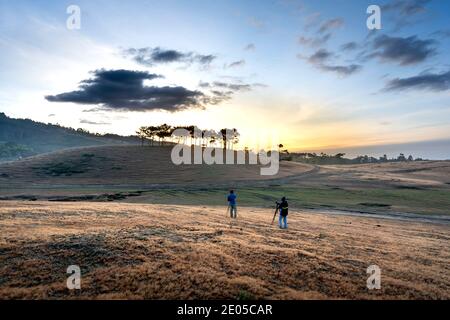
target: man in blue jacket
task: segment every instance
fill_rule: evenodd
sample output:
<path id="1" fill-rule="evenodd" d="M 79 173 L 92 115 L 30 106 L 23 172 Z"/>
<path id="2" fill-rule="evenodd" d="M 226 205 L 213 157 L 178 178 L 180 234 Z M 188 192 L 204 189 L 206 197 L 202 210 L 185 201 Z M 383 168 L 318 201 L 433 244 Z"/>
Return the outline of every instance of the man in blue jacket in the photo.
<path id="1" fill-rule="evenodd" d="M 229 204 L 230 212 L 230 217 L 235 219 L 237 218 L 237 214 L 236 199 L 237 197 L 233 190 L 230 190 L 227 200 Z"/>

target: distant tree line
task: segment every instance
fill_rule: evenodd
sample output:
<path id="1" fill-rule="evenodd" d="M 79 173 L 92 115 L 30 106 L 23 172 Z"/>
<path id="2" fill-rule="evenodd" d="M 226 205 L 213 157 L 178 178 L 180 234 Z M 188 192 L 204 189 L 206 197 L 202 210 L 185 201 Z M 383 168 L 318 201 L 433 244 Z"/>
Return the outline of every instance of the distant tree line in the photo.
<path id="1" fill-rule="evenodd" d="M 194 125 L 184 126 L 172 126 L 165 124 L 157 126 L 142 126 L 135 132 L 141 140 L 141 145 L 143 146 L 146 140 L 152 147 L 156 141 L 159 145 L 163 145 L 168 142 L 173 143 L 180 143 L 189 145 L 196 145 L 204 147 L 214 147 L 220 144 L 223 148 L 228 147 L 232 148 L 236 144 L 239 142 L 240 135 L 237 129 L 230 129 L 224 128 L 217 131 L 213 130 L 203 130 Z M 187 131 L 189 135 L 178 135 L 176 129 L 183 129 Z"/>
<path id="2" fill-rule="evenodd" d="M 294 161 L 312 164 L 352 164 L 375 163 L 398 162 L 403 162 L 422 161 L 422 158 L 414 158 L 411 154 L 407 157 L 401 152 L 398 157 L 394 158 L 388 158 L 387 155 L 382 155 L 384 156 L 378 158 L 366 155 L 362 155 L 352 159 L 345 158 L 345 153 L 339 153 L 331 155 L 324 153 L 316 154 L 318 153 L 291 153 L 287 149 L 281 152 L 281 160 Z"/>

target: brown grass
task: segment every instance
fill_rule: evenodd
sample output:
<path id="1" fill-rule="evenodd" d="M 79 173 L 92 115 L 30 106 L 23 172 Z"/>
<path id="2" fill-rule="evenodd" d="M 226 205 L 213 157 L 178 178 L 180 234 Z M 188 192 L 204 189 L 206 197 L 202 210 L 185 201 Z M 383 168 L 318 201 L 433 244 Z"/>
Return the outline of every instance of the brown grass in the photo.
<path id="1" fill-rule="evenodd" d="M 370 218 L 339 216 L 308 212 L 292 212 L 289 217 L 290 230 L 282 230 L 270 225 L 272 214 L 270 210 L 255 208 L 239 208 L 239 219 L 232 224 L 225 216 L 225 207 L 205 207 L 111 203 L 96 203 L 0 202 L 0 299 L 70 299 L 74 298 L 117 299 L 215 299 L 219 298 L 308 299 L 314 298 L 373 299 L 450 299 L 450 229 L 448 225 L 425 224 Z M 82 272 L 82 291 L 70 292 L 66 287 L 66 268 L 73 264 L 80 265 Z M 371 291 L 366 288 L 366 267 L 376 263 L 382 270 L 382 289 Z"/>

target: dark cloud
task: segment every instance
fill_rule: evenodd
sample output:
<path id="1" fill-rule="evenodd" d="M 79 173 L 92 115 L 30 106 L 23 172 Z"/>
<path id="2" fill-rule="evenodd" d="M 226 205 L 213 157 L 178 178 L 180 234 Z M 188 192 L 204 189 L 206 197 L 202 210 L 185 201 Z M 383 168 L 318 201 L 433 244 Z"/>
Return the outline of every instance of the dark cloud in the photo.
<path id="1" fill-rule="evenodd" d="M 391 13 L 391 19 L 394 23 L 394 31 L 397 31 L 410 25 L 416 23 L 420 22 L 419 18 L 427 11 L 426 6 L 432 0 L 392 0 L 386 4 L 381 6 L 382 13 Z"/>
<path id="2" fill-rule="evenodd" d="M 210 83 L 209 82 L 205 82 L 201 81 L 199 83 L 199 87 L 204 88 L 208 88 L 210 87 Z"/>
<path id="3" fill-rule="evenodd" d="M 94 77 L 90 79 L 82 81 L 78 90 L 45 97 L 49 102 L 69 102 L 87 105 L 98 105 L 104 108 L 111 109 L 129 111 L 165 110 L 174 112 L 190 108 L 201 108 L 204 95 L 198 91 L 192 91 L 180 86 L 172 87 L 167 86 L 163 87 L 149 86 L 144 86 L 144 81 L 159 78 L 162 76 L 141 71 L 119 70 L 107 70 L 101 69 L 93 72 Z"/>
<path id="4" fill-rule="evenodd" d="M 329 33 L 316 37 L 310 37 L 300 36 L 298 40 L 301 45 L 312 47 L 318 47 L 324 45 L 331 37 L 331 33 Z"/>
<path id="5" fill-rule="evenodd" d="M 225 68 L 234 68 L 243 66 L 247 63 L 246 62 L 245 60 L 238 60 L 240 61 L 235 61 L 227 65 L 225 65 Z"/>
<path id="6" fill-rule="evenodd" d="M 343 51 L 351 51 L 355 50 L 359 48 L 359 45 L 355 42 L 349 42 L 344 44 L 339 48 Z"/>
<path id="7" fill-rule="evenodd" d="M 425 12 L 426 10 L 426 5 L 432 1 L 430 0 L 394 0 L 380 7 L 382 11 L 394 11 L 399 14 L 403 16 L 410 16 Z"/>
<path id="8" fill-rule="evenodd" d="M 228 89 L 234 91 L 248 91 L 252 89 L 252 86 L 249 84 L 242 84 L 232 83 L 228 83 L 217 81 L 216 81 L 212 83 L 212 86 L 215 87 Z"/>
<path id="9" fill-rule="evenodd" d="M 322 34 L 326 33 L 330 31 L 333 31 L 343 26 L 344 24 L 344 20 L 341 18 L 336 18 L 325 21 L 322 25 L 321 25 L 318 31 L 318 33 Z"/>
<path id="10" fill-rule="evenodd" d="M 351 75 L 361 70 L 363 66 L 355 64 L 347 65 L 330 65 L 322 64 L 324 65 L 319 65 L 319 68 L 324 71 L 337 73 L 338 74 L 342 76 L 346 76 Z"/>
<path id="11" fill-rule="evenodd" d="M 236 92 L 244 92 L 249 91 L 255 88 L 267 87 L 266 85 L 259 83 L 248 84 L 244 83 L 232 83 L 219 81 L 209 82 L 204 82 L 200 81 L 199 86 L 203 89 L 208 89 L 211 94 L 203 99 L 209 104 L 218 104 L 224 101 L 230 100 Z"/>
<path id="12" fill-rule="evenodd" d="M 435 45 L 436 41 L 432 39 L 421 40 L 416 36 L 411 36 L 406 38 L 398 37 L 392 37 L 385 35 L 377 36 L 373 41 L 373 45 L 374 51 L 367 56 L 367 58 L 378 58 L 384 62 L 393 62 L 403 66 L 421 63 L 436 53 Z"/>
<path id="13" fill-rule="evenodd" d="M 432 35 L 435 36 L 442 38 L 450 38 L 450 30 L 439 30 L 434 32 L 433 31 Z"/>
<path id="14" fill-rule="evenodd" d="M 308 58 L 308 61 L 313 64 L 321 64 L 333 57 L 333 53 L 330 52 L 325 49 L 320 49 L 318 50 Z"/>
<path id="15" fill-rule="evenodd" d="M 411 77 L 407 78 L 397 78 L 389 81 L 385 89 L 387 91 L 395 91 L 413 89 L 417 89 L 435 91 L 443 91 L 450 90 L 450 71 L 440 73 L 423 73 L 416 76 Z"/>
<path id="16" fill-rule="evenodd" d="M 344 20 L 341 18 L 336 18 L 328 20 L 320 24 L 319 23 L 320 14 L 316 14 L 306 18 L 307 22 L 304 30 L 308 30 L 314 26 L 319 26 L 319 27 L 313 36 L 303 36 L 303 35 L 298 38 L 298 42 L 302 45 L 312 47 L 319 47 L 327 43 L 331 38 L 333 34 L 337 29 L 341 28 L 344 24 Z"/>
<path id="17" fill-rule="evenodd" d="M 196 61 L 202 65 L 210 65 L 216 58 L 216 56 L 214 55 L 196 55 L 194 59 L 194 61 Z"/>
<path id="18" fill-rule="evenodd" d="M 215 90 L 211 90 L 211 95 L 209 95 L 207 99 L 207 103 L 212 105 L 216 105 L 229 100 L 233 97 L 233 91 L 225 91 Z"/>
<path id="19" fill-rule="evenodd" d="M 98 122 L 92 121 L 85 119 L 80 119 L 80 124 L 97 125 L 111 125 L 111 123 L 103 122 Z"/>
<path id="20" fill-rule="evenodd" d="M 335 54 L 325 49 L 318 49 L 315 53 L 308 57 L 305 57 L 298 55 L 299 58 L 308 61 L 312 65 L 322 71 L 335 73 L 341 76 L 348 76 L 353 74 L 361 70 L 362 66 L 357 64 L 343 65 L 338 65 L 330 63 L 331 59 L 335 58 Z"/>
<path id="21" fill-rule="evenodd" d="M 199 54 L 192 52 L 183 52 L 175 50 L 167 49 L 163 49 L 159 47 L 155 48 L 130 48 L 123 51 L 123 55 L 131 58 L 138 63 L 147 66 L 153 66 L 159 64 L 175 63 L 179 63 L 190 64 L 197 63 L 203 66 L 206 66 L 212 63 L 217 56 L 211 55 L 205 55 Z"/>

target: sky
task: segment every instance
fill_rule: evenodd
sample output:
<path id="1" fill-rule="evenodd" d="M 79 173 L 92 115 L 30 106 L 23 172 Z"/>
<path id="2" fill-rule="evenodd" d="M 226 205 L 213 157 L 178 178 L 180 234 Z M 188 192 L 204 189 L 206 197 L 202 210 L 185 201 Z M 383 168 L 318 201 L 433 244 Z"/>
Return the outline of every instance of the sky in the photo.
<path id="1" fill-rule="evenodd" d="M 196 125 L 203 129 L 237 128 L 241 135 L 241 146 L 254 145 L 270 139 L 282 142 L 290 151 L 329 150 L 352 150 L 361 146 L 408 145 L 422 146 L 427 141 L 442 148 L 442 141 L 450 141 L 450 1 L 418 0 L 367 1 L 363 0 L 258 0 L 192 0 L 144 1 L 92 0 L 86 1 L 0 0 L 0 111 L 11 117 L 25 118 L 103 133 L 133 134 L 139 126 L 167 123 L 174 125 Z M 369 30 L 366 23 L 368 5 L 379 5 L 381 12 L 381 30 Z M 433 154 L 428 148 L 416 147 L 416 156 L 450 158 L 450 151 Z M 66 12 L 72 4 L 80 9 L 80 28 L 73 28 L 72 11 Z"/>

